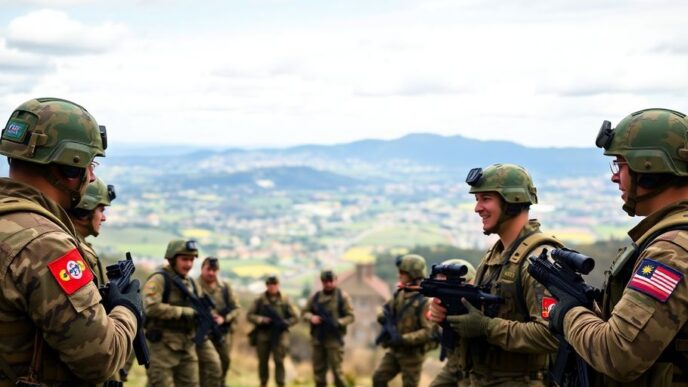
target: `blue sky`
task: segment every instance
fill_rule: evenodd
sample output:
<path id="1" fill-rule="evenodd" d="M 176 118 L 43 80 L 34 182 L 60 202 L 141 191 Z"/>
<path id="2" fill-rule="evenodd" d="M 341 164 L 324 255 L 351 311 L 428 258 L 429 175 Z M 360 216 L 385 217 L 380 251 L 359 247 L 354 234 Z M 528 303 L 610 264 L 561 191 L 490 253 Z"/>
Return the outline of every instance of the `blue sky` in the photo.
<path id="1" fill-rule="evenodd" d="M 286 146 L 305 143 L 336 143 L 366 138 L 396 138 L 408 133 L 423 132 L 513 141 L 530 146 L 591 146 L 602 119 L 618 122 L 624 115 L 645 107 L 666 107 L 688 112 L 688 30 L 685 25 L 688 3 L 681 1 L 542 0 L 310 1 L 268 0 L 239 1 L 135 0 L 0 0 L 0 112 L 6 116 L 26 98 L 55 95 L 83 104 L 108 129 L 112 141 L 227 146 Z"/>

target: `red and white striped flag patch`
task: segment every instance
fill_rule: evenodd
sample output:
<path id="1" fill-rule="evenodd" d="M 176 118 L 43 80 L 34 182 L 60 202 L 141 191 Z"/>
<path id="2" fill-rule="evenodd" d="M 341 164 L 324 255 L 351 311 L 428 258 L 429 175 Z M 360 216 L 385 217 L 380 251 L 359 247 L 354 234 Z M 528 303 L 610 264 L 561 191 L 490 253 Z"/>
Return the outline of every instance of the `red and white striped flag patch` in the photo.
<path id="1" fill-rule="evenodd" d="M 631 288 L 650 296 L 663 303 L 665 303 L 683 277 L 682 273 L 662 263 L 649 259 L 644 259 L 641 263 L 628 285 Z"/>

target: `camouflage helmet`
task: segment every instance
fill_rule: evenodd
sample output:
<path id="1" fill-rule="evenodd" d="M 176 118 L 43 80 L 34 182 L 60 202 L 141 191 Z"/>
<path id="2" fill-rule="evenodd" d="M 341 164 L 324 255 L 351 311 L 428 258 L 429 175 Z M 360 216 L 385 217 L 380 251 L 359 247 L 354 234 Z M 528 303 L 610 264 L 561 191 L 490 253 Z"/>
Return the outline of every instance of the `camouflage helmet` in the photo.
<path id="1" fill-rule="evenodd" d="M 484 169 L 480 168 L 475 168 L 470 171 L 465 182 L 471 186 L 470 191 L 471 194 L 486 192 L 497 192 L 507 203 L 514 204 L 535 204 L 538 202 L 537 197 L 537 191 L 529 174 L 523 167 L 512 164 L 493 164 Z"/>
<path id="2" fill-rule="evenodd" d="M 168 243 L 165 255 L 165 259 L 172 259 L 179 255 L 193 255 L 194 257 L 198 257 L 198 250 L 196 242 L 193 240 L 175 239 Z"/>
<path id="3" fill-rule="evenodd" d="M 279 284 L 279 278 L 277 274 L 271 274 L 267 276 L 265 282 L 266 285 L 275 284 Z"/>
<path id="4" fill-rule="evenodd" d="M 407 272 L 412 279 L 418 279 L 423 278 L 427 276 L 427 269 L 426 260 L 422 256 L 414 254 L 407 254 L 397 258 L 396 265 L 399 271 Z"/>
<path id="5" fill-rule="evenodd" d="M 463 259 L 449 259 L 442 262 L 442 265 L 451 265 L 449 264 L 463 265 L 467 268 L 467 272 L 464 277 L 467 282 L 474 281 L 476 274 L 476 270 L 474 266 L 469 262 Z"/>
<path id="6" fill-rule="evenodd" d="M 608 156 L 622 156 L 628 164 L 629 169 L 637 173 L 648 174 L 664 173 L 679 176 L 688 176 L 688 122 L 684 114 L 673 110 L 655 108 L 638 111 L 627 116 L 619 122 L 615 129 L 612 130 L 610 121 L 604 121 L 596 140 L 596 145 L 605 150 L 604 154 Z"/>
<path id="7" fill-rule="evenodd" d="M 325 269 L 321 271 L 320 276 L 321 281 L 332 281 L 336 279 L 337 277 L 333 270 L 329 269 Z"/>
<path id="8" fill-rule="evenodd" d="M 109 206 L 116 197 L 115 190 L 113 185 L 106 185 L 103 181 L 98 178 L 87 186 L 86 191 L 78 205 L 74 208 L 90 211 L 94 210 L 99 205 Z"/>
<path id="9" fill-rule="evenodd" d="M 93 116 L 81 106 L 69 101 L 55 98 L 39 98 L 27 101 L 15 109 L 2 132 L 0 139 L 0 153 L 10 158 L 17 159 L 39 164 L 55 163 L 72 167 L 87 168 L 96 156 L 104 156 L 107 145 L 105 126 L 99 126 Z"/>

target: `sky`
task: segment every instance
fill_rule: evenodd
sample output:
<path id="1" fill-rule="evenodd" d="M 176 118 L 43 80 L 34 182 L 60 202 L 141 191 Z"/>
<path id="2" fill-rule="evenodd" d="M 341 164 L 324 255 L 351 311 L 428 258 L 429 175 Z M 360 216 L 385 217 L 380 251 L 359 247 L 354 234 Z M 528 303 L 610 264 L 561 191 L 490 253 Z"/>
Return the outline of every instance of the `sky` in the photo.
<path id="1" fill-rule="evenodd" d="M 688 2 L 680 0 L 481 0 L 302 0 L 202 0 L 0 0 L 0 115 L 7 117 L 21 102 L 34 97 L 61 97 L 84 105 L 108 131 L 110 142 L 124 144 L 145 143 L 237 147 L 284 147 L 299 144 L 332 144 L 364 139 L 391 139 L 418 132 L 463 136 L 486 140 L 506 140 L 533 147 L 560 146 L 591 147 L 603 119 L 617 123 L 626 115 L 643 108 L 662 107 L 688 112 Z"/>

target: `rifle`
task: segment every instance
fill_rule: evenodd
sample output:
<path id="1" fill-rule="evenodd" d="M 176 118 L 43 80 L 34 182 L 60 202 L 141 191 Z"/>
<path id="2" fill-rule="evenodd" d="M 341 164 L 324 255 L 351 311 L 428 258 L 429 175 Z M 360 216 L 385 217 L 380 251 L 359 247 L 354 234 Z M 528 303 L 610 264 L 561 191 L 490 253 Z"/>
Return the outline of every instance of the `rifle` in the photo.
<path id="1" fill-rule="evenodd" d="M 328 331 L 333 334 L 340 344 L 343 344 L 343 339 L 337 323 L 334 319 L 331 313 L 327 310 L 324 307 L 321 303 L 316 301 L 312 303 L 314 308 L 314 313 L 319 316 L 321 321 L 319 325 L 314 326 L 317 331 L 318 339 L 320 343 L 324 343 L 325 336 Z"/>
<path id="2" fill-rule="evenodd" d="M 382 345 L 383 347 L 390 346 L 395 346 L 401 342 L 401 337 L 397 330 L 396 323 L 396 319 L 392 312 L 389 304 L 385 304 L 383 308 L 383 315 L 382 330 L 376 338 L 375 343 L 377 345 Z"/>
<path id="3" fill-rule="evenodd" d="M 530 257 L 528 271 L 530 275 L 548 289 L 553 296 L 558 302 L 563 296 L 575 298 L 583 307 L 591 309 L 595 300 L 599 294 L 599 290 L 585 283 L 580 274 L 587 275 L 594 267 L 595 263 L 593 259 L 573 250 L 563 248 L 551 250 L 551 255 L 555 262 L 551 262 L 547 257 L 547 252 L 545 248 L 538 257 Z M 560 343 L 556 361 L 550 372 L 553 380 L 558 386 L 579 386 L 586 387 L 590 385 L 588 365 L 575 351 L 571 345 L 565 340 L 563 333 L 554 332 Z"/>
<path id="4" fill-rule="evenodd" d="M 282 316 L 281 316 L 269 305 L 263 304 L 261 310 L 261 314 L 269 318 L 270 322 L 268 326 L 270 330 L 270 341 L 273 346 L 277 345 L 279 338 L 283 332 L 288 331 L 289 325 Z"/>
<path id="5" fill-rule="evenodd" d="M 189 301 L 190 305 L 196 312 L 196 334 L 193 339 L 196 345 L 200 346 L 208 335 L 213 342 L 218 345 L 223 344 L 224 338 L 219 326 L 216 323 L 211 312 L 216 307 L 211 298 L 206 294 L 202 297 L 198 297 L 191 293 L 187 287 L 182 283 L 179 276 L 173 276 L 172 281 L 182 292 Z"/>
<path id="6" fill-rule="evenodd" d="M 504 302 L 503 298 L 489 293 L 490 289 L 489 285 L 481 287 L 465 283 L 465 277 L 468 268 L 464 265 L 454 264 L 443 265 L 439 264 L 433 264 L 429 278 L 423 280 L 420 285 L 412 288 L 417 290 L 426 297 L 438 298 L 447 310 L 447 315 L 459 315 L 467 313 L 467 310 L 461 301 L 461 297 L 465 299 L 477 308 L 483 309 L 486 316 L 493 317 L 497 315 L 499 305 Z M 444 360 L 447 349 L 455 349 L 456 334 L 446 320 L 441 323 L 442 328 L 440 360 Z M 446 276 L 445 280 L 434 278 L 439 274 Z"/>
<path id="7" fill-rule="evenodd" d="M 218 314 L 224 317 L 225 316 L 229 313 L 236 309 L 236 305 L 231 305 L 226 306 L 226 307 L 219 310 L 218 309 Z M 224 334 L 228 333 L 230 325 L 232 325 L 230 323 L 225 321 L 222 325 L 218 326 L 223 334 Z"/>
<path id="8" fill-rule="evenodd" d="M 99 289 L 102 297 L 105 300 L 109 291 L 109 286 L 116 286 L 122 293 L 128 287 L 131 281 L 131 277 L 135 270 L 133 260 L 130 252 L 126 252 L 126 260 L 121 260 L 116 263 L 106 267 L 106 274 L 109 282 Z M 150 364 L 150 355 L 143 329 L 143 321 L 146 319 L 141 310 L 141 325 L 137 330 L 136 335 L 133 342 L 133 346 L 138 364 L 143 365 L 148 368 Z"/>

